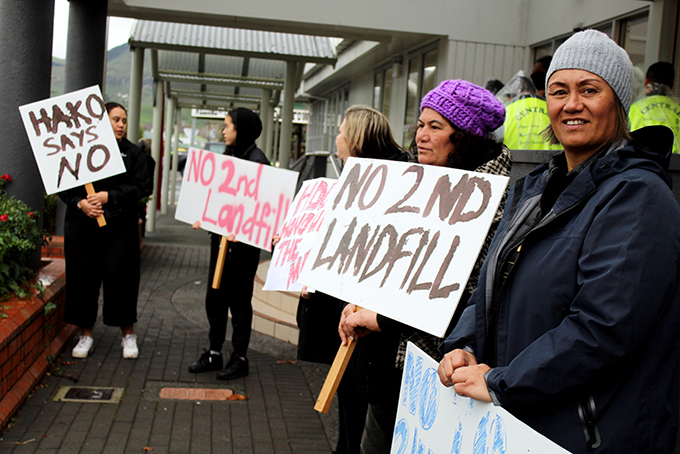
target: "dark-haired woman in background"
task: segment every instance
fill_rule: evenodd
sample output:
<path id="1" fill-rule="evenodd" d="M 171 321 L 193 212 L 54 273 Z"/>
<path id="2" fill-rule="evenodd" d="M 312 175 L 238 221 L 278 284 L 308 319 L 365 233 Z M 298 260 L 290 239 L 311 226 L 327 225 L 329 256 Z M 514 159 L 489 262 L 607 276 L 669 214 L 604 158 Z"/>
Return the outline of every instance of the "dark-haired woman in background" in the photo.
<path id="1" fill-rule="evenodd" d="M 211 250 L 209 274 L 205 305 L 210 328 L 209 333 L 210 347 L 188 368 L 191 373 L 218 371 L 217 378 L 221 380 L 230 380 L 248 375 L 249 367 L 246 355 L 249 345 L 252 320 L 252 295 L 255 275 L 259 264 L 260 250 L 256 247 L 235 241 L 233 234 L 227 235 L 228 243 L 220 289 L 213 289 L 212 284 L 222 236 L 211 232 Z M 255 141 L 261 134 L 262 124 L 258 115 L 248 109 L 240 107 L 229 112 L 225 118 L 223 134 L 226 144 L 225 154 L 261 164 L 271 165 L 264 153 L 256 146 Z M 223 366 L 222 348 L 225 341 L 229 311 L 231 311 L 233 331 L 231 341 L 233 350 L 229 361 Z M 201 227 L 200 221 L 196 221 L 193 226 L 196 230 Z"/>
<path id="2" fill-rule="evenodd" d="M 137 202 L 143 197 L 150 178 L 145 159 L 140 149 L 125 137 L 127 125 L 127 112 L 121 104 L 109 102 L 106 107 L 125 167 L 126 172 L 93 183 L 96 193 L 88 195 L 82 186 L 58 194 L 67 206 L 65 221 L 65 250 L 66 270 L 69 280 L 64 317 L 66 323 L 77 325 L 81 331 L 80 340 L 71 353 L 74 358 L 86 358 L 93 346 L 93 327 L 97 317 L 100 289 L 103 283 L 103 321 L 104 325 L 121 327 L 122 335 L 123 357 L 133 359 L 139 357 L 134 328 L 137 318 L 137 303 L 140 275 L 140 253 Z M 103 214 L 107 225 L 99 227 L 96 218 Z"/>
<path id="3" fill-rule="evenodd" d="M 449 80 L 443 82 L 424 97 L 421 103 L 421 112 L 411 145 L 411 152 L 418 157 L 418 163 L 500 175 L 509 175 L 511 163 L 508 148 L 493 138 L 493 132 L 504 123 L 505 110 L 502 104 L 487 90 L 464 80 Z M 386 379 L 381 383 L 373 383 L 372 387 L 381 398 L 375 398 L 370 402 L 361 445 L 361 454 L 389 453 L 395 421 L 406 346 L 406 341 L 411 341 L 435 358 L 442 358 L 437 349 L 442 339 L 431 335 L 365 309 L 355 312 L 356 305 L 348 305 L 343 312 L 339 332 L 344 344 L 349 336 L 355 339 L 367 336 L 359 341 L 357 349 L 364 343 L 370 342 L 375 332 L 392 339 L 396 336 L 396 345 L 375 354 L 373 358 L 365 362 L 373 368 L 378 364 L 385 369 L 383 375 Z M 495 231 L 502 216 L 504 199 L 498 210 L 450 325 L 449 332 L 458 320 L 478 280 L 479 272 Z"/>

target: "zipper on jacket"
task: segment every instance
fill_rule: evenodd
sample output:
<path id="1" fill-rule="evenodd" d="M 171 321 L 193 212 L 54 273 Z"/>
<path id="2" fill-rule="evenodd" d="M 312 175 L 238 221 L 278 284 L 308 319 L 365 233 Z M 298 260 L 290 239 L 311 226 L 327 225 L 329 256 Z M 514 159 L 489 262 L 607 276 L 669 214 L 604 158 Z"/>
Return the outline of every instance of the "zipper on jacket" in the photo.
<path id="1" fill-rule="evenodd" d="M 578 403 L 578 412 L 583 428 L 586 441 L 586 445 L 588 450 L 594 449 L 600 446 L 601 440 L 597 424 L 597 414 L 594 399 L 592 395 L 590 395 Z"/>
<path id="2" fill-rule="evenodd" d="M 487 322 L 488 331 L 487 340 L 487 348 L 488 352 L 485 356 L 487 363 L 490 367 L 496 367 L 498 363 L 498 347 L 497 343 L 498 335 L 498 320 L 500 312 L 500 303 L 503 289 L 507 280 L 514 269 L 516 264 L 519 260 L 520 255 L 518 254 L 513 265 L 498 292 L 493 291 L 493 299 L 489 318 Z M 576 203 L 563 211 L 558 215 L 554 215 L 550 217 L 552 210 L 541 220 L 511 247 L 506 250 L 511 251 L 517 247 L 521 248 L 529 236 L 551 224 L 557 220 L 562 218 L 578 208 L 593 195 L 596 189 L 593 189 Z M 499 260 L 495 271 L 496 276 L 502 268 L 508 255 L 507 253 Z"/>
<path id="3" fill-rule="evenodd" d="M 489 359 L 488 364 L 491 367 L 496 367 L 498 362 L 498 320 L 500 312 L 500 296 L 506 283 L 516 264 L 519 261 L 522 245 L 526 236 L 516 243 L 511 246 L 508 251 L 516 250 L 517 252 L 515 259 L 507 273 L 508 274 L 504 279 L 497 294 L 494 295 L 494 303 L 491 308 L 488 326 L 488 338 L 487 345 L 489 345 L 489 350 L 487 357 Z M 502 262 L 501 270 L 506 262 L 507 254 L 505 258 Z"/>

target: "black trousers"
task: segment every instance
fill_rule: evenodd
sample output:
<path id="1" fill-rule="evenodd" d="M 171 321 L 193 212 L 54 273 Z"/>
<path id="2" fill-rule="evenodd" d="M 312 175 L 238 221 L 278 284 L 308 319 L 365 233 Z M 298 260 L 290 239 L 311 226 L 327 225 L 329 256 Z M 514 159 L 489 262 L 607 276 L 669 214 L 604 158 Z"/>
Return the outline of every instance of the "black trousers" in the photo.
<path id="1" fill-rule="evenodd" d="M 109 219 L 104 227 L 99 227 L 95 219 L 67 221 L 65 225 L 65 264 L 69 285 L 66 291 L 64 322 L 82 327 L 92 327 L 97 319 L 99 294 L 103 283 L 103 323 L 109 326 L 127 326 L 135 324 L 137 320 L 137 305 L 140 277 L 140 252 L 138 222 L 136 212 L 131 212 Z"/>
<path id="2" fill-rule="evenodd" d="M 360 449 L 369 402 L 356 388 L 352 378 L 353 373 L 350 359 L 350 364 L 345 372 L 338 388 L 337 393 L 339 414 L 338 429 L 338 441 L 335 449 L 336 454 L 360 454 Z"/>
<path id="3" fill-rule="evenodd" d="M 229 242 L 223 270 L 220 289 L 212 289 L 212 283 L 219 250 L 221 235 L 211 234 L 211 246 L 210 269 L 205 305 L 210 328 L 209 332 L 210 350 L 221 351 L 225 340 L 229 311 L 231 311 L 233 332 L 231 340 L 234 354 L 245 357 L 249 346 L 252 320 L 252 296 L 255 276 L 259 263 L 260 249 L 245 244 Z"/>

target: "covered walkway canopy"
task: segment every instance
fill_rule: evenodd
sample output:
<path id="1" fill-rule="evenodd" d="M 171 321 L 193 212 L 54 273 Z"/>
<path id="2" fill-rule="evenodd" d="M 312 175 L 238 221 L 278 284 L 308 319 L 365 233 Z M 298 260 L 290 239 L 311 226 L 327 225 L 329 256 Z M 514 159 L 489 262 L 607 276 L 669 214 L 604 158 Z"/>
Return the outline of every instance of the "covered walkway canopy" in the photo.
<path id="1" fill-rule="evenodd" d="M 154 137 L 152 144 L 152 156 L 158 161 L 160 154 L 160 138 L 163 92 L 165 96 L 166 134 L 161 197 L 161 212 L 165 213 L 171 191 L 168 183 L 175 180 L 176 162 L 172 163 L 174 178 L 170 178 L 170 159 L 171 125 L 179 119 L 178 110 L 182 108 L 225 110 L 240 106 L 247 107 L 259 112 L 264 128 L 260 145 L 269 158 L 278 162 L 281 167 L 287 168 L 289 164 L 289 146 L 292 134 L 294 95 L 301 80 L 305 63 L 334 65 L 337 59 L 331 38 L 325 37 L 174 23 L 139 20 L 134 23 L 129 42 L 133 55 L 128 131 L 130 140 L 135 141 L 139 128 L 143 59 L 145 48 L 150 50 L 152 76 L 155 82 Z M 279 102 L 282 94 L 283 99 L 280 146 L 277 159 L 272 151 L 273 135 L 273 109 Z M 152 224 L 147 226 L 151 230 L 155 228 Z"/>

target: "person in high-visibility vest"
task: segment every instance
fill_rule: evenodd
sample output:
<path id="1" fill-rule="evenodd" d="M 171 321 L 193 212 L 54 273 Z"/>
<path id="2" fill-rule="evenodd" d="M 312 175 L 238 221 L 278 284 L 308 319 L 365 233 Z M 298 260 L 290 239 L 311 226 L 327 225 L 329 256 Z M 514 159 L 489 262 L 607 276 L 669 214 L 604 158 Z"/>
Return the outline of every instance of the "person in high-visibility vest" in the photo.
<path id="1" fill-rule="evenodd" d="M 506 108 L 506 117 L 504 125 L 504 144 L 510 149 L 542 150 L 555 149 L 561 149 L 561 146 L 550 145 L 541 133 L 548 127 L 550 123 L 547 111 L 546 100 L 536 94 L 536 89 L 532 81 L 525 76 L 519 76 L 520 92 Z"/>
<path id="2" fill-rule="evenodd" d="M 634 103 L 631 107 L 629 115 L 630 129 L 632 131 L 651 125 L 661 125 L 669 127 L 674 133 L 673 153 L 680 153 L 680 104 L 670 95 L 674 84 L 674 68 L 669 62 L 657 62 L 650 66 L 645 77 L 645 87 L 646 97 Z"/>

